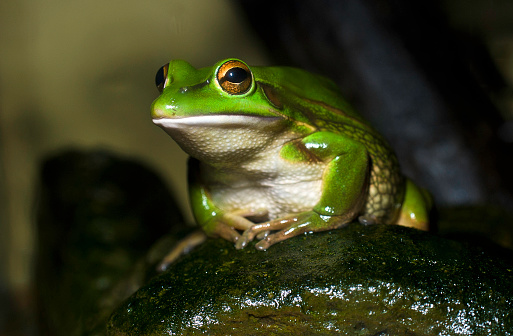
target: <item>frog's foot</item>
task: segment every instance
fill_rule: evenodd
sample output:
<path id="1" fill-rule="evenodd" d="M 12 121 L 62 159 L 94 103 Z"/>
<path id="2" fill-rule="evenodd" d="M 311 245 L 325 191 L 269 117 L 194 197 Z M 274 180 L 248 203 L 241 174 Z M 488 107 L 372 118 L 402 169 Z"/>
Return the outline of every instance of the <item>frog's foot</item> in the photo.
<path id="1" fill-rule="evenodd" d="M 207 230 L 205 230 L 209 236 L 220 237 L 224 239 L 234 243 L 238 241 L 241 236 L 237 230 L 243 231 L 251 227 L 254 223 L 241 216 L 233 214 L 227 213 L 222 216 L 221 220 L 215 222 L 215 224 L 211 224 L 204 227 Z M 211 230 L 208 228 L 214 226 Z"/>
<path id="2" fill-rule="evenodd" d="M 186 254 L 197 246 L 201 244 L 205 241 L 207 237 L 204 232 L 200 230 L 196 230 L 184 238 L 179 241 L 172 249 L 162 260 L 157 267 L 157 270 L 161 272 L 165 271 L 170 265 L 182 255 Z"/>
<path id="3" fill-rule="evenodd" d="M 237 249 L 243 248 L 251 241 L 261 233 L 268 231 L 280 231 L 268 235 L 256 244 L 255 247 L 260 250 L 265 250 L 272 245 L 281 241 L 298 235 L 303 233 L 330 230 L 342 226 L 351 220 L 344 216 L 321 216 L 317 213 L 313 211 L 292 215 L 282 218 L 255 225 L 246 230 L 236 244 Z"/>
<path id="4" fill-rule="evenodd" d="M 203 226 L 204 229 L 208 236 L 219 237 L 234 243 L 238 241 L 241 235 L 240 235 L 239 231 L 245 231 L 254 225 L 255 223 L 244 217 L 260 217 L 267 215 L 267 211 L 258 209 L 259 210 L 241 210 L 223 213 L 220 217 L 214 218 L 210 222 Z"/>
<path id="5" fill-rule="evenodd" d="M 262 222 L 267 221 L 268 217 L 268 212 L 269 211 L 264 208 L 263 209 L 259 209 L 250 211 L 245 210 L 247 211 L 241 210 L 242 211 L 232 212 L 235 214 L 248 218 L 254 223 L 258 223 Z M 256 238 L 260 240 L 266 238 L 270 233 L 269 229 L 265 231 L 259 232 Z"/>
<path id="6" fill-rule="evenodd" d="M 264 235 L 263 239 L 267 239 L 270 235 L 266 234 L 272 230 L 280 230 L 293 224 L 297 216 L 291 216 L 258 224 L 256 224 L 244 231 L 240 238 L 235 245 L 236 249 L 243 249 L 249 242 L 253 241 L 255 237 L 259 236 Z"/>

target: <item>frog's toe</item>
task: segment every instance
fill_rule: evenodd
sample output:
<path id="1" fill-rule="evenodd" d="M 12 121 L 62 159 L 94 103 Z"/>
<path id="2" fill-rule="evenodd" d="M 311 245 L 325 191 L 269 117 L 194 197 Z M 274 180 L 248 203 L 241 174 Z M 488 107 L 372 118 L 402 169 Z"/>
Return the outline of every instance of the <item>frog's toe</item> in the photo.
<path id="1" fill-rule="evenodd" d="M 235 213 L 225 213 L 223 216 L 222 221 L 232 228 L 238 230 L 246 230 L 250 228 L 254 225 L 254 223 L 243 217 Z"/>
<path id="2" fill-rule="evenodd" d="M 266 250 L 271 246 L 279 242 L 290 238 L 298 234 L 296 233 L 289 235 L 287 232 L 287 230 L 283 230 L 269 235 L 267 236 L 256 244 L 255 243 L 255 248 L 258 250 Z"/>
<path id="3" fill-rule="evenodd" d="M 268 230 L 269 222 L 265 222 L 267 223 L 256 224 L 244 231 L 240 237 L 237 241 L 235 246 L 237 249 L 241 249 L 245 247 L 249 242 L 253 241 L 256 237 L 259 239 L 265 239 L 268 235 L 270 231 Z"/>
<path id="4" fill-rule="evenodd" d="M 219 223 L 215 229 L 214 232 L 213 236 L 217 236 L 229 241 L 235 243 L 240 239 L 240 234 L 233 228 L 225 224 L 221 223 Z"/>
<path id="5" fill-rule="evenodd" d="M 297 235 L 297 233 L 289 234 L 284 230 L 269 235 L 255 244 L 255 248 L 258 250 L 266 250 L 271 246 L 279 242 L 290 238 Z"/>
<path id="6" fill-rule="evenodd" d="M 242 249 L 246 247 L 248 243 L 252 241 L 252 238 L 249 237 L 246 233 L 243 233 L 235 243 L 235 248 L 238 249 Z"/>
<path id="7" fill-rule="evenodd" d="M 259 240 L 265 239 L 270 233 L 270 231 L 269 230 L 261 232 L 256 235 L 256 238 Z"/>
<path id="8" fill-rule="evenodd" d="M 259 250 L 264 251 L 262 250 L 266 250 L 274 243 L 272 243 L 266 238 L 258 242 L 255 246 L 256 249 Z"/>

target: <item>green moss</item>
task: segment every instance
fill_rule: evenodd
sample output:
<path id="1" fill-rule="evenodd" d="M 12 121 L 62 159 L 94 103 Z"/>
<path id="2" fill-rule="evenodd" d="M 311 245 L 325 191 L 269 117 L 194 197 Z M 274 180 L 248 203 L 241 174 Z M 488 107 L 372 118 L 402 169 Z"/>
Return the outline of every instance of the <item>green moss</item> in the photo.
<path id="1" fill-rule="evenodd" d="M 352 224 L 343 229 L 293 238 L 278 244 L 263 252 L 257 251 L 250 246 L 243 250 L 235 250 L 231 244 L 222 240 L 210 240 L 172 265 L 169 270 L 155 278 L 126 301 L 112 315 L 109 324 L 109 335 L 192 335 L 199 334 L 220 335 L 237 334 L 256 335 L 295 334 L 299 335 L 324 334 L 374 335 L 378 333 L 398 335 L 506 335 L 513 333 L 513 287 L 513 268 L 505 262 L 477 250 L 468 249 L 461 244 L 412 229 L 395 226 Z"/>

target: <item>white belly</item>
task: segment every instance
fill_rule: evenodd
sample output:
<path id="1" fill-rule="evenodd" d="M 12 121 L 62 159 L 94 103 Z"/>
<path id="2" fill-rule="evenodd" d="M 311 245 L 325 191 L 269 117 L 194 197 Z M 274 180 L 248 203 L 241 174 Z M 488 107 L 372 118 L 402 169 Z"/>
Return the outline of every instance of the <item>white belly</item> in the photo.
<path id="1" fill-rule="evenodd" d="M 275 219 L 290 214 L 310 210 L 319 202 L 321 191 L 321 180 L 316 181 L 300 182 L 294 184 L 255 186 L 244 188 L 214 187 L 211 191 L 212 198 L 215 204 L 224 210 L 229 211 L 245 210 L 252 212 L 263 209 L 267 210 L 269 219 Z"/>
<path id="2" fill-rule="evenodd" d="M 207 187 L 210 191 L 214 204 L 226 211 L 246 210 L 250 212 L 263 209 L 267 210 L 269 219 L 274 219 L 290 214 L 310 210 L 319 202 L 322 190 L 322 178 L 326 164 L 322 162 L 309 163 L 305 162 L 291 162 L 280 159 L 278 147 L 275 152 L 267 152 L 263 159 L 241 167 L 235 171 L 212 171 L 210 167 L 206 174 Z"/>

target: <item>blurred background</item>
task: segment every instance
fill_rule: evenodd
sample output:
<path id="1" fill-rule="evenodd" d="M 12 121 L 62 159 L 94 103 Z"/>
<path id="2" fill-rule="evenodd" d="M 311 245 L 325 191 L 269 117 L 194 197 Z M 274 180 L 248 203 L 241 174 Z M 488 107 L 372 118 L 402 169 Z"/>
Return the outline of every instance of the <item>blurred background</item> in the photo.
<path id="1" fill-rule="evenodd" d="M 513 81 L 513 2 L 506 0 L 445 0 L 414 8 L 402 1 L 365 1 L 362 7 L 354 1 L 301 1 L 295 2 L 204 0 L 101 1 L 5 0 L 0 3 L 0 285 L 2 293 L 14 293 L 15 301 L 22 306 L 28 304 L 35 236 L 34 223 L 38 171 L 44 157 L 71 148 L 103 148 L 145 163 L 166 179 L 189 219 L 185 180 L 185 155 L 171 139 L 151 122 L 149 106 L 158 93 L 154 84 L 154 76 L 158 68 L 172 59 L 184 59 L 196 67 L 209 66 L 222 58 L 237 57 L 252 65 L 286 64 L 300 66 L 328 75 L 332 69 L 349 69 L 345 78 L 336 70 L 332 71 L 336 81 L 348 92 L 346 97 L 390 139 L 409 175 L 419 176 L 420 184 L 429 187 L 432 180 L 449 181 L 433 186 L 435 196 L 444 204 L 459 204 L 476 202 L 497 202 L 507 207 L 512 204 L 508 177 L 509 161 L 501 161 L 509 154 L 513 140 L 513 96 L 510 85 Z M 402 126 L 400 117 L 373 116 L 365 111 L 378 110 L 384 106 L 393 109 L 410 109 L 413 120 L 424 119 L 429 114 L 444 116 L 436 121 L 442 128 L 419 131 L 413 126 Z M 407 148 L 416 142 L 401 134 L 405 127 L 421 136 L 419 142 L 436 137 L 444 144 L 445 160 L 437 161 L 432 152 L 440 153 L 440 147 L 418 153 Z M 394 89 L 398 96 L 407 96 L 411 81 L 416 83 L 426 95 L 405 104 L 402 99 L 386 97 L 380 100 L 371 87 Z M 479 94 L 459 90 L 472 81 L 458 74 L 462 68 L 446 63 L 442 69 L 436 61 L 428 66 L 429 61 L 451 59 L 471 74 Z M 368 64 L 382 66 L 393 63 L 399 69 L 406 69 L 396 87 L 375 79 L 393 79 L 396 74 L 371 68 Z M 330 22 L 349 23 L 353 24 L 340 28 L 344 33 L 330 33 Z M 426 35 L 406 36 L 401 31 L 417 32 L 408 27 L 422 25 Z M 469 113 L 466 106 L 486 106 L 477 115 Z M 360 65 L 368 73 L 359 72 L 355 59 L 370 61 Z M 449 77 L 433 77 L 433 67 Z M 352 48 L 339 58 L 338 51 L 348 45 Z M 457 155 L 446 148 L 452 140 L 455 145 Z M 387 128 L 390 123 L 397 124 L 399 131 Z M 457 140 L 445 139 L 449 134 L 457 136 Z M 425 21 L 417 19 L 422 14 L 428 15 Z M 457 100 L 447 99 L 453 91 Z M 491 180 L 479 179 L 485 173 Z M 420 107 L 435 106 L 426 111 Z M 493 155 L 489 148 L 499 149 Z M 422 169 L 432 165 L 436 170 Z M 315 5 L 318 11 L 308 10 Z"/>
<path id="2" fill-rule="evenodd" d="M 265 52 L 233 4 L 224 0 L 160 0 L 147 2 L 135 1 L 12 1 L 8 0 L 0 2 L 0 261 L 0 285 L 4 294 L 8 289 L 16 294 L 18 302 L 26 300 L 32 269 L 33 249 L 35 236 L 34 225 L 35 194 L 41 161 L 44 157 L 69 148 L 103 148 L 145 162 L 163 176 L 177 193 L 185 196 L 185 155 L 166 134 L 150 121 L 150 104 L 158 95 L 154 82 L 156 70 L 171 59 L 184 59 L 197 67 L 210 65 L 225 57 L 239 57 L 253 64 L 265 64 Z M 178 197 L 184 209 L 188 209 L 185 197 Z"/>
<path id="3" fill-rule="evenodd" d="M 171 0 L 146 2 L 134 1 L 67 1 L 3 1 L 0 7 L 0 31 L 1 45 L 0 70 L 1 198 L 1 274 L 4 282 L 18 288 L 24 288 L 29 278 L 34 233 L 32 224 L 37 171 L 43 157 L 61 150 L 76 147 L 102 147 L 144 161 L 155 168 L 179 194 L 185 194 L 185 156 L 169 137 L 150 121 L 150 104 L 158 95 L 154 82 L 155 72 L 171 59 L 184 59 L 197 67 L 210 65 L 225 57 L 239 57 L 253 64 L 265 64 L 265 51 L 251 32 L 234 5 L 224 0 L 205 1 Z M 185 200 L 181 197 L 183 208 L 187 208 Z"/>

